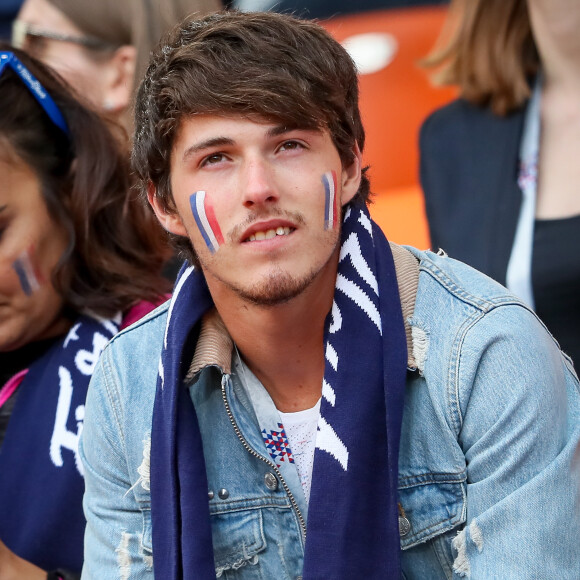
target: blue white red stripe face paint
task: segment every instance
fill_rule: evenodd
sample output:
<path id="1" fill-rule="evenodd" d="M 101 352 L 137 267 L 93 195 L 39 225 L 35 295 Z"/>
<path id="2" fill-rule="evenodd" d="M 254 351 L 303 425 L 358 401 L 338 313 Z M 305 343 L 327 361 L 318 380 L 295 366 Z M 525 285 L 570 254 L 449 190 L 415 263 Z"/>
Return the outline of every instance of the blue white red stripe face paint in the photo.
<path id="1" fill-rule="evenodd" d="M 325 173 L 322 177 L 322 181 L 325 191 L 325 206 L 324 229 L 328 230 L 336 228 L 338 218 L 337 216 L 338 212 L 336 206 L 337 179 L 335 170 Z"/>
<path id="2" fill-rule="evenodd" d="M 212 205 L 207 198 L 205 191 L 198 191 L 190 196 L 190 206 L 198 227 L 203 237 L 206 244 L 211 252 L 215 253 L 224 242 L 221 230 L 215 216 Z"/>
<path id="3" fill-rule="evenodd" d="M 18 276 L 22 289 L 27 296 L 29 296 L 40 288 L 40 284 L 33 267 L 28 250 L 24 252 L 13 262 L 12 266 Z"/>

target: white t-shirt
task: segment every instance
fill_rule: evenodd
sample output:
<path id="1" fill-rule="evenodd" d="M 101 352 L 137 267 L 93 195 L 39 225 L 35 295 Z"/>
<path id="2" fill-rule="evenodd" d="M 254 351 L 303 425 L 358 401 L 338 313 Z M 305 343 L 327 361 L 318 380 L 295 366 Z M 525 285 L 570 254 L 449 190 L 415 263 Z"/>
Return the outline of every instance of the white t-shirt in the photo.
<path id="1" fill-rule="evenodd" d="M 287 413 L 279 412 L 282 423 L 287 436 L 303 490 L 308 503 L 310 494 L 313 464 L 316 439 L 317 425 L 320 412 L 320 398 L 316 405 L 312 408 L 297 412 Z"/>
<path id="2" fill-rule="evenodd" d="M 275 406 L 268 392 L 247 366 L 236 351 L 232 361 L 234 370 L 234 380 L 238 380 L 246 392 L 253 406 L 267 450 L 272 460 L 277 466 L 284 477 L 294 480 L 294 485 L 300 482 L 307 505 L 311 487 L 312 473 L 318 421 L 320 410 L 320 399 L 313 408 L 293 413 L 282 413 Z"/>

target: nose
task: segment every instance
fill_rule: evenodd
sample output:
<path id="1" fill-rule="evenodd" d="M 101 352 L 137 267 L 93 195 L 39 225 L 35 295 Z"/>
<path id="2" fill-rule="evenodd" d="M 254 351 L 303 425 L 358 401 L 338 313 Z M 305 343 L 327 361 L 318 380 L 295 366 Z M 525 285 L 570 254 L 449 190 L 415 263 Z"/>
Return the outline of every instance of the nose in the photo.
<path id="1" fill-rule="evenodd" d="M 244 184 L 243 203 L 246 208 L 253 208 L 257 205 L 278 201 L 278 193 L 275 185 L 273 172 L 267 161 L 261 158 L 254 158 L 247 161 L 244 171 Z"/>

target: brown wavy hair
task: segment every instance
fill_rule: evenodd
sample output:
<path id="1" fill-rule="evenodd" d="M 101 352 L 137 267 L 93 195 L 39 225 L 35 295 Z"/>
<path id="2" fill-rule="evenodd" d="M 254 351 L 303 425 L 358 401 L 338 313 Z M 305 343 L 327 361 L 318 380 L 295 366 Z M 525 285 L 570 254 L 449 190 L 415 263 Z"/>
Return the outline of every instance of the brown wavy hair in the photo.
<path id="1" fill-rule="evenodd" d="M 243 13 L 232 11 L 217 13 L 198 20 L 187 19 L 173 30 L 153 54 L 148 70 L 137 94 L 133 162 L 144 196 L 150 183 L 155 187 L 157 197 L 168 211 L 175 211 L 170 185 L 170 155 L 182 119 L 197 114 L 237 115 L 266 119 L 292 127 L 328 130 L 344 166 L 352 164 L 354 143 L 363 151 L 365 136 L 358 105 L 358 83 L 356 67 L 345 49 L 318 24 L 277 13 Z M 185 255 L 194 260 L 189 240 L 173 236 L 174 243 Z M 369 183 L 364 171 L 357 197 L 368 201 Z"/>
<path id="2" fill-rule="evenodd" d="M 526 0 L 451 0 L 449 16 L 441 37 L 433 52 L 424 61 L 423 65 L 440 68 L 434 77 L 437 83 L 458 85 L 462 97 L 479 106 L 489 106 L 497 115 L 504 115 L 522 106 L 530 95 L 530 79 L 537 73 L 540 62 L 532 32 Z"/>
<path id="3" fill-rule="evenodd" d="M 69 244 L 52 275 L 52 283 L 63 298 L 67 312 L 90 311 L 101 316 L 111 316 L 132 306 L 141 300 L 158 301 L 167 290 L 167 285 L 160 273 L 168 252 L 165 236 L 151 211 L 131 188 L 128 160 L 119 143 L 100 117 L 80 102 L 63 80 L 45 66 L 24 53 L 9 46 L 0 44 L 0 50 L 12 51 L 40 82 L 53 99 L 65 118 L 70 135 L 56 127 L 14 71 L 7 67 L 0 78 L 0 144 L 23 160 L 36 174 L 41 185 L 41 191 L 52 219 L 68 233 Z"/>

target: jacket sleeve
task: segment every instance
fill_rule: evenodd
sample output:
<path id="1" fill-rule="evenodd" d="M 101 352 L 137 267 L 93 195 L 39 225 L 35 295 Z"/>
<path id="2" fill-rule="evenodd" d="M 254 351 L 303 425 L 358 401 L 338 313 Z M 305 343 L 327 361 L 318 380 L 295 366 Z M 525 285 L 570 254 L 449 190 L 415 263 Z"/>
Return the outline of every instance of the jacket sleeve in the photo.
<path id="1" fill-rule="evenodd" d="M 451 416 L 467 463 L 467 504 L 466 525 L 453 542 L 457 555 L 453 568 L 458 575 L 477 579 L 508 578 L 512 580 L 536 578 L 557 578 L 561 580 L 577 580 L 580 576 L 580 401 L 578 380 L 569 361 L 535 315 L 522 306 L 512 305 L 499 306 L 486 314 L 465 333 L 455 376 L 450 383 Z M 496 328 L 504 329 L 499 335 Z"/>
<path id="2" fill-rule="evenodd" d="M 127 450 L 129 446 L 124 431 L 132 414 L 143 412 L 137 403 L 132 409 L 121 397 L 119 388 L 121 383 L 113 361 L 111 345 L 103 352 L 90 384 L 86 404 L 84 427 L 80 445 L 80 453 L 84 466 L 86 487 L 83 505 L 87 522 L 85 537 L 85 559 L 82 575 L 82 580 L 116 580 L 127 578 L 153 579 L 152 558 L 150 547 L 150 510 L 148 485 L 139 474 L 139 463 L 130 460 Z M 141 453 L 141 446 L 136 451 Z"/>

